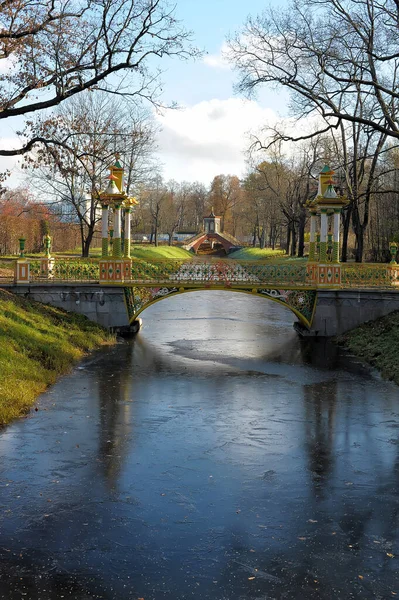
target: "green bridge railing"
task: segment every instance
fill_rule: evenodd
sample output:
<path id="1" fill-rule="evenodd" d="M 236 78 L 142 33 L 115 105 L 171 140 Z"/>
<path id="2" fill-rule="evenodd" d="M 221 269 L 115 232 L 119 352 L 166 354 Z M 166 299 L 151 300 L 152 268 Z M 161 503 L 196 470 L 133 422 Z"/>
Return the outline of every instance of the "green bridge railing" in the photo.
<path id="1" fill-rule="evenodd" d="M 115 271 L 119 268 L 124 271 L 119 283 L 130 285 L 190 285 L 195 287 L 246 286 L 260 287 L 265 286 L 305 289 L 327 288 L 391 288 L 399 285 L 399 264 L 341 263 L 333 267 L 339 271 L 339 278 L 330 284 L 319 285 L 309 271 L 309 263 L 304 262 L 292 263 L 265 261 L 242 261 L 229 259 L 207 261 L 180 259 L 164 259 L 150 262 L 136 259 L 126 262 L 115 262 L 110 258 L 108 268 Z M 43 261 L 35 259 L 28 260 L 29 274 L 27 282 L 49 284 L 59 282 L 97 284 L 101 282 L 101 274 L 104 264 L 97 259 L 56 258 L 47 271 L 43 266 Z M 5 273 L 0 271 L 0 282 L 9 283 L 15 280 L 11 266 Z M 106 283 L 118 283 L 118 276 L 112 282 L 112 276 Z"/>

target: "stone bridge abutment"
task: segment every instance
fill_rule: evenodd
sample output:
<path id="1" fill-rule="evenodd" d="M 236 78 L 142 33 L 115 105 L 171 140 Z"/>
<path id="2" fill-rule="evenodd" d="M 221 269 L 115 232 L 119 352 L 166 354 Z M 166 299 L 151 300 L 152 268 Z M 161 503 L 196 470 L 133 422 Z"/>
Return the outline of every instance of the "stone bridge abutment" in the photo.
<path id="1" fill-rule="evenodd" d="M 119 285 L 61 284 L 54 283 L 50 285 L 4 285 L 3 287 L 19 295 L 72 312 L 84 315 L 91 320 L 111 330 L 125 332 L 136 329 L 135 320 L 137 314 L 155 302 L 178 293 L 201 290 L 171 288 L 159 296 L 148 299 L 140 307 L 140 311 L 129 305 L 134 294 L 134 288 Z M 300 335 L 308 336 L 327 337 L 339 335 L 364 323 L 386 315 L 399 309 L 399 289 L 385 290 L 352 289 L 348 290 L 318 290 L 315 299 L 315 311 L 307 327 L 304 323 L 304 318 L 294 325 Z M 298 314 L 288 303 L 278 299 L 293 290 L 256 290 L 256 295 L 271 300 L 276 300 Z M 237 291 L 251 293 L 249 289 L 235 289 L 226 288 L 226 291 Z"/>

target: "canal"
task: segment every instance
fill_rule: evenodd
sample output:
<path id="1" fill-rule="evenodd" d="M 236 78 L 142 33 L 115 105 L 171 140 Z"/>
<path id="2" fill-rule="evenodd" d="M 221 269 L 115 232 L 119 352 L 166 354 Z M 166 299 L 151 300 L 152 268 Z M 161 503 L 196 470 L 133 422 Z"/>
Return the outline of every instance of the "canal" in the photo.
<path id="1" fill-rule="evenodd" d="M 151 600 L 380 599 L 399 597 L 398 555 L 399 473 L 399 390 L 327 342 L 300 340 L 292 330 L 293 314 L 271 301 L 228 292 L 201 292 L 166 299 L 143 312 L 144 326 L 136 338 L 93 354 L 39 399 L 36 411 L 0 432 L 0 600 L 71 600 Z"/>

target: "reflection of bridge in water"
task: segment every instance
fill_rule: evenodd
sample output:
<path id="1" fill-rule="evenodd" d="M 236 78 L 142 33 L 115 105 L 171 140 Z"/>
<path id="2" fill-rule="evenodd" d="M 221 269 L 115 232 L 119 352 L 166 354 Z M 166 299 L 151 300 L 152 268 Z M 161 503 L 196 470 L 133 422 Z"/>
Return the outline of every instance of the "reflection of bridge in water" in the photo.
<path id="1" fill-rule="evenodd" d="M 104 326 L 118 329 L 127 328 L 134 323 L 143 310 L 154 303 L 178 294 L 197 291 L 224 290 L 250 294 L 280 303 L 292 311 L 298 319 L 297 329 L 304 335 L 319 335 L 326 336 L 339 334 L 366 321 L 377 318 L 399 308 L 399 267 L 395 264 L 353 264 L 283 261 L 278 262 L 226 260 L 161 260 L 149 262 L 143 260 L 110 258 L 99 260 L 58 259 L 46 258 L 39 260 L 17 260 L 15 283 L 7 282 L 15 292 L 85 315 Z"/>

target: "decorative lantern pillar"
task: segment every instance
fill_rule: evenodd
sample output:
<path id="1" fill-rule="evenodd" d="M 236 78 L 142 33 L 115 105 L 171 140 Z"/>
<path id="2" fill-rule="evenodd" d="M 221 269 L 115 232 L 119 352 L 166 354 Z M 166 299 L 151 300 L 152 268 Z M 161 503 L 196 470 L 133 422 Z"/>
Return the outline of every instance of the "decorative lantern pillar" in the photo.
<path id="1" fill-rule="evenodd" d="M 121 204 L 115 202 L 114 209 L 114 228 L 113 251 L 113 257 L 118 259 L 122 258 L 121 237 Z"/>
<path id="2" fill-rule="evenodd" d="M 109 207 L 107 203 L 102 203 L 101 208 L 102 206 L 102 258 L 108 258 L 108 229 L 109 211 Z"/>
<path id="3" fill-rule="evenodd" d="M 340 243 L 340 230 L 341 212 L 341 208 L 334 208 L 334 222 L 333 239 L 332 262 L 339 263 Z"/>
<path id="4" fill-rule="evenodd" d="M 334 173 L 326 164 L 319 175 L 318 192 L 316 198 L 307 203 L 311 213 L 311 219 L 309 259 L 307 270 L 307 277 L 308 283 L 313 284 L 317 287 L 335 287 L 341 285 L 341 268 L 339 262 L 340 228 L 340 216 L 342 208 L 347 204 L 347 199 L 342 196 L 338 196 L 334 188 L 332 177 Z M 318 262 L 315 261 L 316 252 L 312 243 L 315 237 L 315 226 L 312 221 L 316 211 L 320 213 L 320 241 L 315 246 L 319 245 L 319 251 Z M 333 231 L 329 231 L 329 215 L 333 215 Z"/>
<path id="5" fill-rule="evenodd" d="M 125 229 L 124 240 L 124 256 L 127 260 L 131 258 L 130 254 L 131 246 L 131 210 L 130 206 L 125 206 L 125 226 L 124 231 Z"/>
<path id="6" fill-rule="evenodd" d="M 119 162 L 119 155 L 117 155 L 115 164 L 110 169 L 109 183 L 105 191 L 100 193 L 100 200 L 103 207 L 102 238 L 102 258 L 100 261 L 100 282 L 107 283 L 122 282 L 126 279 L 131 279 L 130 239 L 131 241 L 130 227 L 130 210 L 131 206 L 138 203 L 134 198 L 129 198 L 124 190 L 123 168 Z M 109 256 L 108 249 L 108 209 L 106 209 L 110 204 L 113 208 L 113 229 L 109 229 L 111 250 L 112 256 Z M 122 257 L 122 235 L 121 210 L 123 206 L 126 210 L 125 217 L 125 246 L 124 257 Z"/>
<path id="7" fill-rule="evenodd" d="M 327 244 L 328 222 L 327 208 L 321 208 L 320 211 L 321 218 L 320 239 L 320 252 L 319 263 L 327 263 Z"/>
<path id="8" fill-rule="evenodd" d="M 316 262 L 316 239 L 317 217 L 317 212 L 315 208 L 310 209 L 311 216 L 310 219 L 310 231 L 309 254 L 309 262 Z"/>

